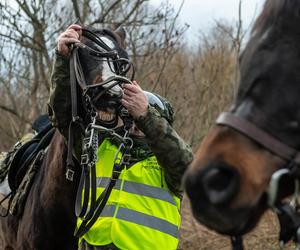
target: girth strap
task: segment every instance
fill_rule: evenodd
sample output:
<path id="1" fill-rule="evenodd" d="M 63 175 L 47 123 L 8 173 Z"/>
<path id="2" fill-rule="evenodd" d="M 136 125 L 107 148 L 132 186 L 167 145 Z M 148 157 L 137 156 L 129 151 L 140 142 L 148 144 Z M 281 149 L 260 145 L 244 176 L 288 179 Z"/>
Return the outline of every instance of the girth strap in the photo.
<path id="1" fill-rule="evenodd" d="M 221 125 L 225 125 L 234 129 L 242 133 L 248 137 L 261 145 L 273 153 L 277 155 L 286 160 L 296 162 L 294 163 L 300 164 L 300 152 L 275 138 L 271 135 L 243 118 L 237 116 L 237 115 L 227 112 L 220 114 L 216 121 L 216 124 Z"/>

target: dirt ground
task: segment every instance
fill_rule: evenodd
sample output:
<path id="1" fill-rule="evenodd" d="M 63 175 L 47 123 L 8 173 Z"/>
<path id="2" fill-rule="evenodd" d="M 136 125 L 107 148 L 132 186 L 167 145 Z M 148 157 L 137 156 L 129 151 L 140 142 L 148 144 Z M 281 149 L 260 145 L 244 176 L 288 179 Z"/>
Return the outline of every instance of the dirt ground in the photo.
<path id="1" fill-rule="evenodd" d="M 222 236 L 200 225 L 193 219 L 189 205 L 185 196 L 183 201 L 182 208 L 182 222 L 180 234 L 180 239 L 179 250 L 231 250 L 230 238 Z M 256 229 L 248 234 L 243 238 L 244 244 L 246 250 L 280 250 L 278 238 L 279 228 L 277 218 L 272 212 L 268 211 L 264 215 Z M 291 243 L 291 244 L 286 245 L 284 249 L 287 250 L 295 249 L 295 245 Z"/>

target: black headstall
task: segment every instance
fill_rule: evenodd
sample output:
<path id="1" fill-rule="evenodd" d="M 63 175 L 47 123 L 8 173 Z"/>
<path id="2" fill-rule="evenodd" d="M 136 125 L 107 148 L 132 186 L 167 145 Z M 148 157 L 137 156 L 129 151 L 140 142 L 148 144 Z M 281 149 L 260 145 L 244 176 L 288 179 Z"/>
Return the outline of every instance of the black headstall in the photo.
<path id="1" fill-rule="evenodd" d="M 123 108 L 120 104 L 120 100 L 122 96 L 121 88 L 115 88 L 115 86 L 121 87 L 125 83 L 131 83 L 134 78 L 134 69 L 132 64 L 129 60 L 126 52 L 120 48 L 118 50 L 110 48 L 101 38 L 98 34 L 88 29 L 82 29 L 82 36 L 96 44 L 97 47 L 91 47 L 83 43 L 75 43 L 73 46 L 70 65 L 71 71 L 75 76 L 75 80 L 82 90 L 82 99 L 85 110 L 88 113 L 93 113 L 94 110 L 108 111 L 114 114 L 114 119 L 111 121 L 103 121 L 98 118 L 98 122 L 103 126 L 112 128 L 116 126 L 117 118 L 120 114 Z M 79 50 L 84 50 L 98 62 L 106 62 L 108 65 L 113 75 L 99 83 L 87 83 L 84 73 L 81 60 L 80 59 Z M 107 30 L 103 30 L 104 33 L 113 38 L 112 32 Z M 131 70 L 132 73 L 130 79 L 125 76 Z"/>
<path id="2" fill-rule="evenodd" d="M 77 216 L 82 218 L 82 223 L 75 233 L 76 236 L 81 236 L 92 226 L 102 211 L 117 180 L 123 168 L 129 164 L 130 156 L 129 152 L 133 143 L 129 135 L 129 131 L 132 125 L 133 120 L 126 108 L 122 106 L 120 100 L 122 96 L 122 85 L 126 83 L 130 83 L 134 77 L 134 70 L 131 62 L 126 57 L 122 57 L 126 52 L 119 48 L 112 48 L 107 45 L 96 32 L 86 29 L 82 29 L 82 36 L 93 42 L 96 46 L 91 47 L 83 43 L 75 43 L 73 46 L 70 61 L 70 74 L 72 109 L 72 120 L 69 126 L 68 149 L 66 179 L 73 181 L 74 170 L 73 149 L 75 134 L 75 128 L 79 129 L 82 133 L 82 149 L 80 162 L 81 168 L 81 175 L 77 192 L 75 210 Z M 113 172 L 111 180 L 101 196 L 97 198 L 96 193 L 97 186 L 96 181 L 96 169 L 97 153 L 99 142 L 99 131 L 106 134 L 110 138 L 117 137 L 121 142 L 117 154 L 122 153 L 122 157 L 116 157 L 114 161 Z M 104 62 L 108 63 L 112 76 L 97 83 L 87 82 L 83 69 L 84 63 L 80 59 L 79 49 L 86 52 L 98 62 Z M 115 118 L 110 121 L 101 121 L 99 114 L 100 111 L 114 112 Z M 122 120 L 124 125 L 124 135 L 118 135 L 114 130 L 117 124 L 119 116 Z M 106 30 L 102 30 L 104 36 L 114 38 L 113 32 Z M 132 72 L 131 79 L 126 78 L 126 74 L 131 70 Z M 85 114 L 79 113 L 79 104 L 84 110 Z"/>

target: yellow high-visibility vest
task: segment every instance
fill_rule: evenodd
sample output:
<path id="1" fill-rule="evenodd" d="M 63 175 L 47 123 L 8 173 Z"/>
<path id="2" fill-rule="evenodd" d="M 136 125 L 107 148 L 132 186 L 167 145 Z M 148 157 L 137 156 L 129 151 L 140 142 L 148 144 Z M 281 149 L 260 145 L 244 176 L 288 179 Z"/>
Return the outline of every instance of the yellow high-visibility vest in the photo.
<path id="1" fill-rule="evenodd" d="M 81 237 L 80 241 L 84 238 L 89 244 L 97 246 L 106 245 L 113 243 L 120 249 L 133 250 L 172 250 L 177 249 L 179 233 L 179 228 L 181 220 L 180 213 L 180 199 L 168 190 L 162 171 L 155 156 L 151 156 L 146 159 L 135 164 L 127 169 L 123 169 L 119 178 L 111 193 L 106 205 L 99 218 L 86 234 Z M 109 182 L 112 175 L 113 164 L 115 156 L 117 152 L 117 147 L 105 139 L 98 149 L 98 160 L 96 164 L 97 186 L 97 197 L 101 194 Z M 78 227 L 82 221 L 78 219 Z"/>

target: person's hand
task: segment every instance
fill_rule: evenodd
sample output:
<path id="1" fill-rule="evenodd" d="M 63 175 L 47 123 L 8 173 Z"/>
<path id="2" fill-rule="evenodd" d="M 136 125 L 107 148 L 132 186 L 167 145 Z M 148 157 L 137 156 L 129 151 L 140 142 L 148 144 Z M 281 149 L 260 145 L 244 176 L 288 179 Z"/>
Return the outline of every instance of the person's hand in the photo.
<path id="1" fill-rule="evenodd" d="M 136 81 L 133 81 L 133 84 L 124 84 L 123 89 L 123 96 L 121 100 L 122 105 L 127 108 L 129 112 L 133 117 L 133 118 L 137 118 L 145 114 L 146 114 L 148 106 L 148 100 L 146 96 L 141 88 L 137 83 Z"/>
<path id="2" fill-rule="evenodd" d="M 70 54 L 70 49 L 69 45 L 73 43 L 80 42 L 81 37 L 82 33 L 82 28 L 81 26 L 76 24 L 71 24 L 64 32 L 59 35 L 57 42 L 57 48 L 59 53 L 65 56 L 69 56 Z"/>

